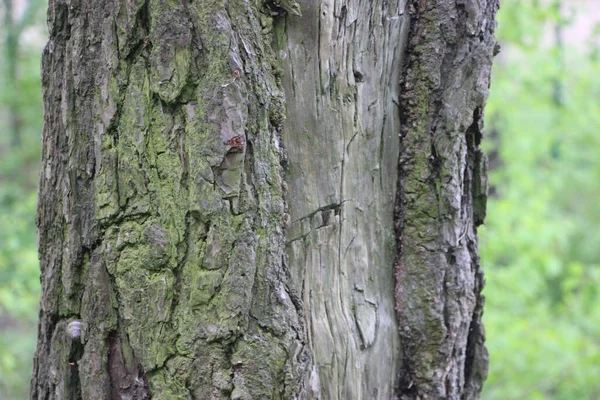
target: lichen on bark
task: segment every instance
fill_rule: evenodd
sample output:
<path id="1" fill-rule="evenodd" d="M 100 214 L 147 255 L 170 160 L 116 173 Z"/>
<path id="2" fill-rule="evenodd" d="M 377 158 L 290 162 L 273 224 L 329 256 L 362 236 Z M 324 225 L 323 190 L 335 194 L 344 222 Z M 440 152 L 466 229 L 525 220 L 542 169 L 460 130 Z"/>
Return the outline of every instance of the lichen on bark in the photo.
<path id="1" fill-rule="evenodd" d="M 54 0 L 49 5 L 50 40 L 44 54 L 44 173 L 41 179 L 38 219 L 43 287 L 40 330 L 31 395 L 35 399 L 119 398 L 126 397 L 161 399 L 216 398 L 294 398 L 302 388 L 301 372 L 308 362 L 299 311 L 289 295 L 283 258 L 284 240 L 283 231 L 284 209 L 280 138 L 283 98 L 276 58 L 270 45 L 273 20 L 261 2 L 236 1 L 170 2 L 155 0 L 132 2 L 65 2 Z M 76 353 L 64 326 L 74 318 L 82 321 L 81 347 Z"/>
<path id="2" fill-rule="evenodd" d="M 398 254 L 396 262 L 396 306 L 404 356 L 398 393 L 401 399 L 478 399 L 487 371 L 487 352 L 483 344 L 485 335 L 481 319 L 483 308 L 483 273 L 479 264 L 476 229 L 484 221 L 487 184 L 485 157 L 479 148 L 482 132 L 483 109 L 488 92 L 494 44 L 495 13 L 499 3 L 494 0 L 438 1 L 430 2 L 417 0 L 410 5 L 411 27 L 401 90 L 402 131 L 398 188 L 395 217 L 398 242 Z"/>

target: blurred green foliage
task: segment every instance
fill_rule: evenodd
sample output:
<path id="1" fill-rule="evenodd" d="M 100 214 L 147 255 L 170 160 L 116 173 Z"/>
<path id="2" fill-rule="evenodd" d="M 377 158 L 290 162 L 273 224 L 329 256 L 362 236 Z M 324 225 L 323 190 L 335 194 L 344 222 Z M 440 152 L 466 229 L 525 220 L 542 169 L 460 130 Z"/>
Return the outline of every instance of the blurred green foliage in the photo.
<path id="1" fill-rule="evenodd" d="M 37 321 L 39 297 L 39 265 L 37 256 L 35 220 L 37 186 L 40 164 L 40 136 L 43 119 L 40 80 L 40 58 L 45 26 L 35 18 L 43 17 L 43 4 L 37 0 L 25 4 L 25 12 L 16 9 L 17 2 L 9 0 L 0 4 L 0 121 L 0 212 L 0 334 L 0 399 L 27 399 L 37 332 Z M 7 14 L 7 5 L 12 1 L 12 14 Z M 35 26 L 34 32 L 28 28 Z"/>
<path id="2" fill-rule="evenodd" d="M 486 111 L 487 149 L 490 156 L 492 194 L 488 203 L 488 217 L 481 233 L 481 255 L 487 278 L 485 320 L 491 362 L 489 378 L 484 389 L 483 399 L 599 399 L 600 394 L 600 253 L 598 246 L 600 242 L 600 158 L 598 154 L 600 146 L 600 66 L 596 49 L 585 43 L 570 47 L 560 44 L 560 27 L 572 23 L 559 14 L 559 1 L 503 0 L 498 18 L 499 26 L 497 34 L 503 49 L 493 68 L 491 94 Z"/>

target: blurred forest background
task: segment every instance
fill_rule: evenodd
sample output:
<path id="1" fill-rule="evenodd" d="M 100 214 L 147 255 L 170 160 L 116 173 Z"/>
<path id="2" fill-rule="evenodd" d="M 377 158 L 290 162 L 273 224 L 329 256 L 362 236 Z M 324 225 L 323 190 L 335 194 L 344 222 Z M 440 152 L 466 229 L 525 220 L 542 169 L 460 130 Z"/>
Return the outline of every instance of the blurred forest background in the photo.
<path id="1" fill-rule="evenodd" d="M 600 399 L 600 156 L 600 2 L 596 0 L 502 0 L 497 35 L 503 51 L 495 59 L 490 97 L 486 112 L 486 147 L 490 160 L 490 195 L 486 224 L 481 230 L 481 255 L 487 278 L 485 319 L 491 360 L 489 376 L 482 399 Z M 40 136 L 43 120 L 40 81 L 40 55 L 46 39 L 45 0 L 0 0 L 0 399 L 26 399 L 37 332 L 39 284 L 35 223 L 36 194 L 40 160 Z"/>

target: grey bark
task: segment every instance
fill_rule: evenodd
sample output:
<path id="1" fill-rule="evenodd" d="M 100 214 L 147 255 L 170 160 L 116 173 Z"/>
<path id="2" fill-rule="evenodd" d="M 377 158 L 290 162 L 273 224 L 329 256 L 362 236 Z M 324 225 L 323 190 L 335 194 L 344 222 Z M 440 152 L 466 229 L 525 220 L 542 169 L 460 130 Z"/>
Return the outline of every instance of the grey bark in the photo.
<path id="1" fill-rule="evenodd" d="M 31 399 L 380 399 L 477 398 L 488 364 L 483 345 L 481 278 L 477 256 L 476 225 L 481 223 L 485 204 L 485 165 L 478 149 L 491 57 L 495 2 L 437 0 L 427 10 L 416 1 L 410 9 L 404 0 L 273 1 L 269 2 L 242 0 L 167 3 L 161 0 L 72 2 L 49 1 L 50 39 L 43 56 L 45 119 L 38 219 L 42 285 L 40 324 Z"/>
<path id="2" fill-rule="evenodd" d="M 483 310 L 483 274 L 479 262 L 476 228 L 484 222 L 487 193 L 487 161 L 479 146 L 482 138 L 483 110 L 488 93 L 491 64 L 495 43 L 493 35 L 498 0 L 464 1 L 421 1 L 413 2 L 410 8 L 412 19 L 407 59 L 401 89 L 401 110 L 402 122 L 398 193 L 396 200 L 396 228 L 398 243 L 396 267 L 396 306 L 404 357 L 401 373 L 399 397 L 410 399 L 427 399 L 432 398 L 467 399 L 478 398 L 487 374 L 488 355 L 484 345 L 485 334 L 481 319 Z"/>

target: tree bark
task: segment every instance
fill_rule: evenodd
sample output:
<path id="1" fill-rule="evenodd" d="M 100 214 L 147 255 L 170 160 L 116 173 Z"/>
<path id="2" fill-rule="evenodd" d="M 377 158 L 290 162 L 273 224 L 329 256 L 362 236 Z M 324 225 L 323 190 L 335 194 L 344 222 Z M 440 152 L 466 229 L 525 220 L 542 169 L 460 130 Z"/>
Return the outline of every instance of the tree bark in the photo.
<path id="1" fill-rule="evenodd" d="M 408 6 L 404 0 L 196 1 L 137 0 L 132 2 L 51 0 L 48 13 L 50 37 L 42 58 L 45 118 L 38 218 L 42 292 L 38 342 L 31 393 L 31 399 L 469 399 L 478 397 L 488 367 L 481 321 L 483 280 L 477 257 L 476 226 L 482 222 L 485 206 L 485 161 L 478 148 L 492 54 L 495 0 L 418 1 Z"/>
<path id="2" fill-rule="evenodd" d="M 476 228 L 484 222 L 487 194 L 487 161 L 479 146 L 482 138 L 483 110 L 488 93 L 491 65 L 495 44 L 493 36 L 498 0 L 467 1 L 421 0 L 410 5 L 412 21 L 405 68 L 401 88 L 402 94 L 401 109 L 402 123 L 398 189 L 396 200 L 396 230 L 398 242 L 396 264 L 396 307 L 404 358 L 401 370 L 399 397 L 410 399 L 438 398 L 465 399 L 478 398 L 487 374 L 488 355 L 484 345 L 485 333 L 482 323 L 483 299 L 481 292 L 484 282 L 479 262 Z"/>

